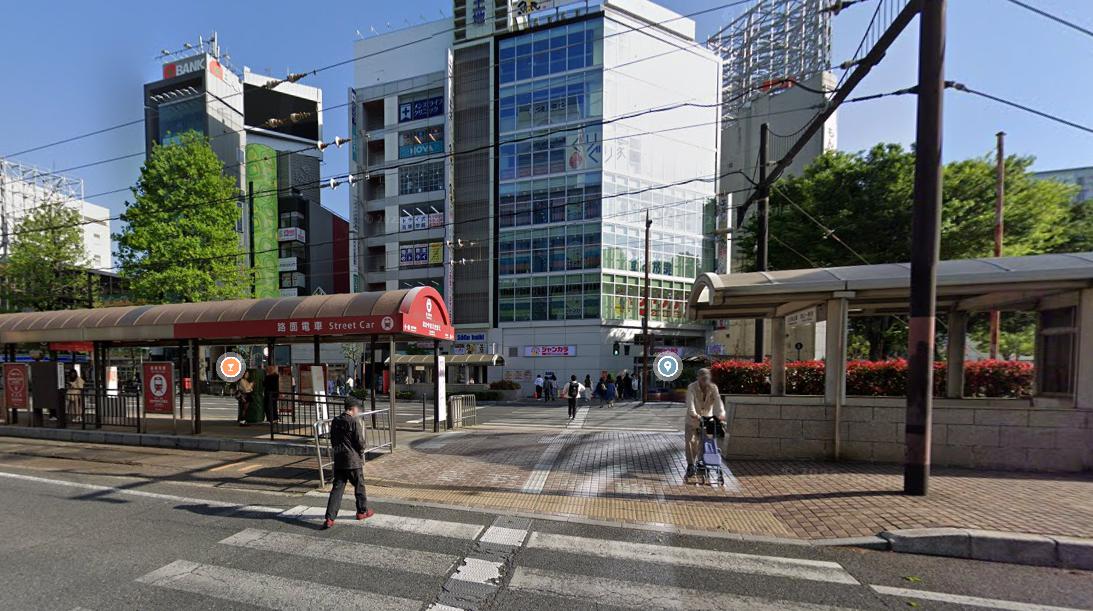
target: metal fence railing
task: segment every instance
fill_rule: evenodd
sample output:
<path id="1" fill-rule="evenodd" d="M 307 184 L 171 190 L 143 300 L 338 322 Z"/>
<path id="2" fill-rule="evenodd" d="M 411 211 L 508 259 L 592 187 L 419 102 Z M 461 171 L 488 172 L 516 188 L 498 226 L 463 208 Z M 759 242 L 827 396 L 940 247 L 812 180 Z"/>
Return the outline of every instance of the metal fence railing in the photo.
<path id="1" fill-rule="evenodd" d="M 316 423 L 320 421 L 329 419 L 337 414 L 341 406 L 334 399 L 324 395 L 305 393 L 279 393 L 277 401 L 277 419 L 270 421 L 270 438 L 274 439 L 276 435 L 281 435 L 303 437 L 311 437 Z"/>
<path id="2" fill-rule="evenodd" d="M 454 427 L 460 427 L 477 424 L 476 405 L 476 397 L 472 394 L 461 394 L 448 397 L 448 410 L 451 415 L 451 420 Z"/>
<path id="3" fill-rule="evenodd" d="M 365 445 L 365 454 L 372 453 L 383 450 L 391 451 L 393 447 L 390 437 L 390 408 L 379 409 L 361 412 L 357 417 L 364 431 Z M 333 459 L 330 441 L 330 426 L 333 418 L 316 421 L 313 426 L 313 433 L 321 486 L 325 486 L 327 477 L 326 473 L 333 470 Z"/>
<path id="4" fill-rule="evenodd" d="M 66 421 L 69 426 L 78 425 L 82 428 L 100 428 L 104 426 L 134 428 L 139 432 L 143 430 L 143 417 L 140 393 L 123 391 L 98 391 L 93 388 L 84 388 L 80 392 L 66 391 L 62 396 Z"/>

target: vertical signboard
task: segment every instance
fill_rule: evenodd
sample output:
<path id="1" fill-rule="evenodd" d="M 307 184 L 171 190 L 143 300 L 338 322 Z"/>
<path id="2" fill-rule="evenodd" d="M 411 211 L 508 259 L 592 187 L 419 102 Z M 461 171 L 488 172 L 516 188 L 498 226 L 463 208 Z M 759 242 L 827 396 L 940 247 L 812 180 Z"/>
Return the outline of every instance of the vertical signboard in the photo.
<path id="1" fill-rule="evenodd" d="M 326 376 L 325 365 L 314 365 L 302 364 L 298 366 L 300 395 L 303 402 L 313 402 L 316 410 L 316 419 L 322 420 L 330 417 L 327 407 L 326 388 L 325 380 Z"/>
<path id="2" fill-rule="evenodd" d="M 118 366 L 110 366 L 106 368 L 106 384 L 107 396 L 118 396 Z"/>
<path id="3" fill-rule="evenodd" d="M 437 407 L 436 422 L 441 423 L 447 422 L 448 417 L 448 412 L 446 400 L 446 364 L 444 355 L 439 355 L 436 372 L 437 380 Z"/>
<path id="4" fill-rule="evenodd" d="M 29 405 L 29 380 L 28 365 L 19 363 L 5 363 L 3 367 L 5 388 L 4 393 L 6 406 L 10 409 L 27 409 Z"/>
<path id="5" fill-rule="evenodd" d="M 165 414 L 174 414 L 174 364 L 169 362 L 144 362 L 143 367 L 143 396 L 146 413 Z"/>
<path id="6" fill-rule="evenodd" d="M 269 146 L 258 144 L 247 144 L 246 149 L 246 179 L 248 188 L 253 188 L 252 192 L 248 193 L 250 213 L 250 227 L 244 227 L 244 231 L 251 231 L 250 242 L 253 248 L 255 274 L 254 278 L 255 298 L 270 298 L 279 296 L 278 267 L 279 256 L 277 236 L 278 220 L 277 152 Z"/>
<path id="7" fill-rule="evenodd" d="M 446 106 L 446 121 L 448 137 L 445 144 L 447 154 L 445 164 L 446 168 L 444 220 L 445 232 L 444 245 L 454 244 L 454 173 L 455 162 L 454 145 L 454 61 L 453 53 L 450 48 L 447 53 L 447 77 L 445 86 Z M 453 325 L 455 321 L 453 296 L 454 288 L 454 270 L 452 262 L 454 255 L 447 257 L 449 264 L 444 267 L 444 281 L 443 296 L 449 315 L 449 319 Z M 489 19 L 492 20 L 492 4 L 487 2 L 489 13 Z M 441 259 L 445 259 L 442 254 Z"/>

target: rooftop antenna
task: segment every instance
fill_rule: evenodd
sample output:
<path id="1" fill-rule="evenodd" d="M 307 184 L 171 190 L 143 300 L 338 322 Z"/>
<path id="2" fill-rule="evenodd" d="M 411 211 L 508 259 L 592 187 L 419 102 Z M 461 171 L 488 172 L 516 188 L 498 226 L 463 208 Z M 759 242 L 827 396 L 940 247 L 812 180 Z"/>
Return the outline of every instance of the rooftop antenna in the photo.
<path id="1" fill-rule="evenodd" d="M 220 53 L 218 42 L 217 32 L 213 31 L 210 39 L 211 53 L 215 58 L 219 59 Z"/>
<path id="2" fill-rule="evenodd" d="M 359 29 L 356 29 L 355 32 L 358 40 L 362 40 L 364 37 Z"/>
<path id="3" fill-rule="evenodd" d="M 378 35 L 378 33 L 374 26 L 372 26 L 370 25 L 369 27 L 372 34 L 377 35 Z"/>

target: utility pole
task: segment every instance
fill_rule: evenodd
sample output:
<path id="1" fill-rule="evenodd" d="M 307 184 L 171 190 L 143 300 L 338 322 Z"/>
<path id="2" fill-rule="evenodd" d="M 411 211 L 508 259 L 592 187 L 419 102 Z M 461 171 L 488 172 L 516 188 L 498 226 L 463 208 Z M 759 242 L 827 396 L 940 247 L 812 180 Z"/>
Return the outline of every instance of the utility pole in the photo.
<path id="1" fill-rule="evenodd" d="M 994 257 L 1002 257 L 1004 226 L 1005 169 L 1004 144 L 1005 132 L 999 131 L 996 135 L 997 142 L 996 147 L 996 195 L 994 237 Z M 992 310 L 990 314 L 990 358 L 995 359 L 999 357 L 1000 310 Z"/>
<path id="2" fill-rule="evenodd" d="M 759 220 L 756 241 L 756 271 L 762 272 L 768 270 L 769 214 L 769 186 L 767 182 L 767 171 L 769 163 L 769 153 L 768 148 L 769 132 L 767 122 L 760 125 L 757 198 Z M 755 324 L 754 361 L 760 364 L 764 359 L 764 318 L 757 318 Z"/>
<path id="3" fill-rule="evenodd" d="M 642 405 L 648 401 L 648 391 L 650 380 L 649 363 L 651 348 L 651 340 L 649 324 L 651 304 L 650 297 L 650 273 L 651 267 L 650 244 L 650 230 L 652 223 L 649 210 L 647 207 L 645 222 L 644 265 L 644 279 L 643 298 L 644 302 L 642 326 L 643 332 L 643 368 L 641 385 L 642 395 Z"/>
<path id="4" fill-rule="evenodd" d="M 942 184 L 942 124 L 943 108 L 946 0 L 922 0 L 919 18 L 920 27 L 916 143 L 912 228 L 910 286 L 909 371 L 905 433 L 904 494 L 922 496 L 927 494 L 929 485 L 932 413 L 932 392 L 936 291 L 936 266 L 939 255 Z"/>
<path id="5" fill-rule="evenodd" d="M 251 284 L 251 296 L 257 298 L 257 273 L 255 269 L 255 264 L 256 260 L 255 256 L 254 233 L 254 192 L 253 181 L 248 181 L 247 201 L 248 203 L 248 226 L 249 234 L 246 241 L 249 245 L 249 261 Z"/>

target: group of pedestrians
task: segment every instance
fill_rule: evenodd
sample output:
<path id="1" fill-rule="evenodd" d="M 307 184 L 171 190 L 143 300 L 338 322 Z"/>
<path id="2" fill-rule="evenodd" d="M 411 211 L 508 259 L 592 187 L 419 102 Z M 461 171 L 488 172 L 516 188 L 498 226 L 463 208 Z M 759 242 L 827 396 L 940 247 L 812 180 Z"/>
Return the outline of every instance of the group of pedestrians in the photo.
<path id="1" fill-rule="evenodd" d="M 262 386 L 262 395 L 266 418 L 269 422 L 273 423 L 279 421 L 279 416 L 277 408 L 280 391 L 279 386 L 279 374 L 276 365 L 267 365 Z M 254 400 L 255 385 L 248 370 L 236 383 L 234 395 L 238 405 L 237 421 L 240 426 L 247 426 L 248 422 L 246 418 L 247 413 Z"/>

